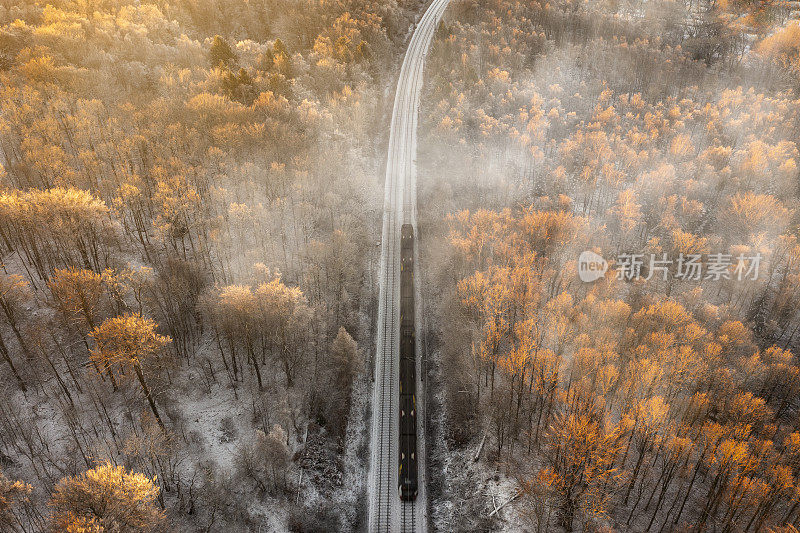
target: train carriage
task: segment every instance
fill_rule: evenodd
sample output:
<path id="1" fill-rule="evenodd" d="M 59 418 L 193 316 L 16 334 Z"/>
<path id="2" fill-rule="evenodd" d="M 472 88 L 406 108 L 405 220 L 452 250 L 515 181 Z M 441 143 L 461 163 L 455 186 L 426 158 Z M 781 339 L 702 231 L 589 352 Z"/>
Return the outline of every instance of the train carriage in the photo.
<path id="1" fill-rule="evenodd" d="M 416 391 L 416 353 L 414 285 L 413 277 L 414 271 L 414 239 L 413 226 L 405 223 L 401 229 L 400 332 L 400 367 L 399 438 L 398 483 L 399 496 L 403 500 L 412 500 L 416 498 L 418 489 L 417 454 Z"/>

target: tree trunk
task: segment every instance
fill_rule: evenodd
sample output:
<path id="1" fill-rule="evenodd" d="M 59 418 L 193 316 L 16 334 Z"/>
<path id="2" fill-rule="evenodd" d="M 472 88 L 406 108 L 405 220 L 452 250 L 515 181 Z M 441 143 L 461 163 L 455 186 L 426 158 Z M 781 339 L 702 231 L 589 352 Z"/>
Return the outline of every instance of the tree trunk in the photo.
<path id="1" fill-rule="evenodd" d="M 20 387 L 23 392 L 27 392 L 26 384 L 19 374 L 15 366 L 14 365 L 6 346 L 1 336 L 0 339 L 0 353 L 8 364 L 12 372 Z"/>
<path id="2" fill-rule="evenodd" d="M 166 428 L 159 414 L 155 403 L 152 397 L 150 390 L 147 385 L 144 378 L 141 368 L 139 364 L 134 364 L 134 369 L 153 413 L 158 423 L 162 430 L 166 432 Z"/>

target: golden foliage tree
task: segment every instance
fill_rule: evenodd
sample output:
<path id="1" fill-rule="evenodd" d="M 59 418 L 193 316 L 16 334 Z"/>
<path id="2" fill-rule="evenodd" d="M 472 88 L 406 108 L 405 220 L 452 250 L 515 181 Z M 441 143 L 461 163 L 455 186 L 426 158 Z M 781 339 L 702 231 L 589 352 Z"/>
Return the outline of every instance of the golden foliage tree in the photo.
<path id="1" fill-rule="evenodd" d="M 142 365 L 154 359 L 160 352 L 163 347 L 171 342 L 170 338 L 156 333 L 156 323 L 152 319 L 146 318 L 139 314 L 127 314 L 108 319 L 94 329 L 89 335 L 95 341 L 95 346 L 91 351 L 91 358 L 104 366 L 126 368 L 132 368 L 135 373 L 152 411 L 161 428 L 166 429 L 159 413 L 150 389 L 147 384 L 142 369 Z"/>
<path id="2" fill-rule="evenodd" d="M 161 532 L 165 524 L 165 514 L 156 506 L 160 488 L 155 485 L 154 481 L 139 473 L 129 472 L 123 467 L 106 462 L 79 475 L 62 479 L 56 485 L 52 496 L 51 505 L 53 512 L 51 520 L 51 528 L 53 532 L 87 533 L 104 532 L 136 533 Z"/>
<path id="3" fill-rule="evenodd" d="M 15 481 L 8 479 L 0 470 L 0 526 L 4 528 L 9 528 L 14 531 L 18 522 L 13 511 L 13 507 L 15 503 L 27 498 L 32 490 L 31 486 L 21 481 Z"/>

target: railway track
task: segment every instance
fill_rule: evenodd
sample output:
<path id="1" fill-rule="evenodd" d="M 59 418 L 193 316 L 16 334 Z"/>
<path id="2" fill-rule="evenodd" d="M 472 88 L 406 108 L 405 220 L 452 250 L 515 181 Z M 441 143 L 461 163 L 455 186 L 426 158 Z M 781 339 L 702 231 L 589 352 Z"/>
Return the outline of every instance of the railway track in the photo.
<path id="1" fill-rule="evenodd" d="M 400 226 L 408 222 L 416 228 L 416 156 L 418 111 L 424 61 L 435 30 L 449 0 L 433 0 L 415 29 L 402 65 L 394 102 L 387 162 L 381 247 L 378 326 L 376 343 L 370 471 L 368 483 L 369 509 L 368 528 L 370 532 L 423 532 L 427 530 L 426 517 L 424 407 L 424 392 L 420 364 L 417 360 L 417 436 L 419 491 L 416 501 L 401 502 L 398 492 L 399 321 L 400 283 L 399 276 Z M 420 331 L 420 309 L 417 303 L 416 330 Z M 415 293 L 419 293 L 418 274 L 415 278 Z"/>
<path id="2" fill-rule="evenodd" d="M 402 502 L 402 512 L 401 531 L 404 533 L 416 533 L 417 529 L 416 528 L 417 523 L 415 510 L 416 504 L 415 500 L 408 502 Z"/>

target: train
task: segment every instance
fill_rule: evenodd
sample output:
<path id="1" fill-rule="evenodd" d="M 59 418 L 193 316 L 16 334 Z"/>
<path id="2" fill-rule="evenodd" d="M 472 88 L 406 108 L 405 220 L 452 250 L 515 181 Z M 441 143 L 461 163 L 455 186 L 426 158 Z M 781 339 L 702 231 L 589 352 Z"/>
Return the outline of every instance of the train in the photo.
<path id="1" fill-rule="evenodd" d="M 416 399 L 416 349 L 415 326 L 414 265 L 414 230 L 412 224 L 403 224 L 401 228 L 401 250 L 400 295 L 400 353 L 399 362 L 400 366 L 399 387 L 399 453 L 398 472 L 399 496 L 401 500 L 408 501 L 416 499 L 418 487 Z"/>

